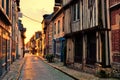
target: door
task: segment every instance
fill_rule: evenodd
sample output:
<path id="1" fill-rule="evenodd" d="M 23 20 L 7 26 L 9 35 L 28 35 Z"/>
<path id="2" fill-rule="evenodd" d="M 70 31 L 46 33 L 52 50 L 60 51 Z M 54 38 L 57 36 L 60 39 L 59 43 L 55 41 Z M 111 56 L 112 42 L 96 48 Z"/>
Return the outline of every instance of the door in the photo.
<path id="1" fill-rule="evenodd" d="M 96 33 L 91 33 L 93 34 L 89 33 L 87 36 L 87 58 L 86 63 L 92 65 L 94 65 L 96 61 Z"/>
<path id="2" fill-rule="evenodd" d="M 75 41 L 75 57 L 74 58 L 75 62 L 82 63 L 82 58 L 83 54 L 82 56 L 83 52 L 83 41 L 82 36 L 76 36 Z"/>

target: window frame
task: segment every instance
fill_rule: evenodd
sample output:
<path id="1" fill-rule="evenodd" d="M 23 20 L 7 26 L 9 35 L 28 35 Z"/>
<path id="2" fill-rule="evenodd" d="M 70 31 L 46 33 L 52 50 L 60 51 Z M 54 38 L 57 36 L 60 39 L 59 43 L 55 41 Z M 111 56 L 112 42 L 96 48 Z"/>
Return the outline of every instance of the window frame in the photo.
<path id="1" fill-rule="evenodd" d="M 58 35 L 60 32 L 60 20 L 58 20 Z"/>
<path id="2" fill-rule="evenodd" d="M 56 34 L 56 23 L 54 23 L 54 34 Z"/>
<path id="3" fill-rule="evenodd" d="M 73 21 L 77 21 L 80 20 L 80 1 L 72 5 L 72 13 Z"/>
<path id="4" fill-rule="evenodd" d="M 6 13 L 8 17 L 9 15 L 9 7 L 10 3 L 9 5 L 9 0 L 6 0 Z"/>
<path id="5" fill-rule="evenodd" d="M 64 32 L 64 16 L 62 19 L 63 24 L 62 22 L 62 32 Z"/>
<path id="6" fill-rule="evenodd" d="M 6 7 L 3 5 L 5 5 L 5 1 L 3 0 L 2 1 L 2 8 Z"/>

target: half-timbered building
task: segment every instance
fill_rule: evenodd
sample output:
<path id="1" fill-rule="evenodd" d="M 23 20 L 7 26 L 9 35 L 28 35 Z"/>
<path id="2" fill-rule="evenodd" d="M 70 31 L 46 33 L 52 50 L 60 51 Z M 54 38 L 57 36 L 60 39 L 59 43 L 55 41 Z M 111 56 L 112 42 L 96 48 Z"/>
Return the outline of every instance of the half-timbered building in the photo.
<path id="1" fill-rule="evenodd" d="M 84 69 L 86 67 L 95 68 L 96 66 L 96 64 L 98 64 L 103 67 L 108 67 L 110 66 L 110 62 L 111 56 L 110 57 L 111 50 L 110 52 L 111 47 L 109 43 L 110 43 L 110 28 L 108 24 L 109 23 L 108 18 L 108 10 L 107 12 L 108 6 L 108 1 L 106 0 L 65 0 L 65 2 L 63 2 L 63 6 L 65 15 L 65 20 L 64 24 L 65 28 L 65 36 L 64 36 L 66 39 L 66 62 L 67 64 L 75 67 L 80 69 Z"/>

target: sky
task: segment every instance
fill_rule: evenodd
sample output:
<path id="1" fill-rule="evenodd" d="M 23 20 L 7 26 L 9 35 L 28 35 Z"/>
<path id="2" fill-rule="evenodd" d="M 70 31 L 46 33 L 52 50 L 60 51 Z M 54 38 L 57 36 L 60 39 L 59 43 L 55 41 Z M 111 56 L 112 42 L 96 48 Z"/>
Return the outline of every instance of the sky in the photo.
<path id="1" fill-rule="evenodd" d="M 26 34 L 25 32 L 26 36 L 25 43 L 27 43 L 32 36 L 36 31 L 41 31 L 42 29 L 41 23 L 43 19 L 43 15 L 46 14 L 51 14 L 53 12 L 54 0 L 20 0 L 20 8 L 23 15 L 22 18 L 20 18 L 22 21 L 23 26 L 27 29 Z M 34 20 L 28 19 L 31 18 L 34 19 Z M 25 17 L 26 15 L 27 17 Z M 28 16 L 29 18 L 27 18 Z M 35 19 L 36 21 L 34 21 Z"/>

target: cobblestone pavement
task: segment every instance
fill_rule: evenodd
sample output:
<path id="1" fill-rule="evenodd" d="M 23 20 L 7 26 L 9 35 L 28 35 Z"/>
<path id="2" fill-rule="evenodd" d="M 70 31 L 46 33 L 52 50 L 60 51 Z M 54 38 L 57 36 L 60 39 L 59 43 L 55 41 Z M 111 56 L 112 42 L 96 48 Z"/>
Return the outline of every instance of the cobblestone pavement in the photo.
<path id="1" fill-rule="evenodd" d="M 58 61 L 56 61 L 53 63 L 48 63 L 45 59 L 40 57 L 42 60 L 55 68 L 69 75 L 70 76 L 74 77 L 75 78 L 77 79 L 75 80 L 117 80 L 119 79 L 109 78 L 105 78 L 103 79 L 104 78 L 99 78 L 93 75 L 88 73 L 82 72 L 69 68 L 65 66 L 63 66 L 63 63 Z"/>
<path id="2" fill-rule="evenodd" d="M 22 59 L 18 59 L 10 65 L 10 69 L 5 75 L 2 79 L 3 80 L 18 80 L 18 76 L 19 77 L 22 66 L 24 64 L 25 58 L 20 58 Z"/>
<path id="3" fill-rule="evenodd" d="M 25 63 L 21 71 L 21 73 L 19 79 L 20 80 L 74 80 L 74 79 L 58 70 L 45 63 L 40 59 L 36 56 L 31 55 L 27 55 L 26 58 Z"/>
<path id="4" fill-rule="evenodd" d="M 68 68 L 64 66 L 63 67 L 63 63 L 57 61 L 53 63 L 48 63 L 45 59 L 40 57 L 40 59 L 41 59 L 46 63 L 59 70 L 75 78 L 79 80 L 118 80 L 120 79 L 115 79 L 111 78 L 103 79 L 97 77 L 91 74 L 86 73 L 78 71 Z M 4 76 L 2 80 L 17 80 L 19 77 L 21 68 L 25 60 L 25 58 L 21 59 L 19 59 L 12 63 L 10 67 L 10 71 Z"/>

